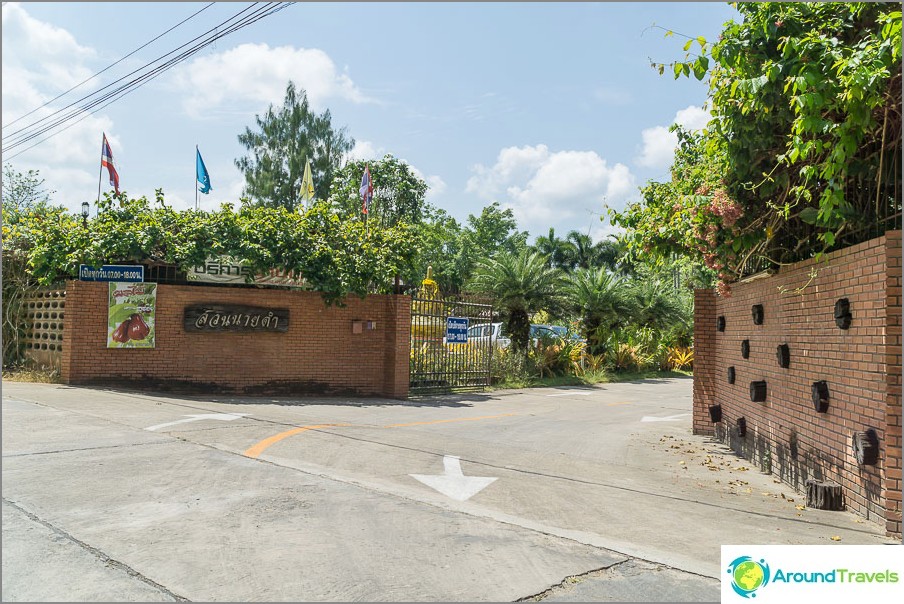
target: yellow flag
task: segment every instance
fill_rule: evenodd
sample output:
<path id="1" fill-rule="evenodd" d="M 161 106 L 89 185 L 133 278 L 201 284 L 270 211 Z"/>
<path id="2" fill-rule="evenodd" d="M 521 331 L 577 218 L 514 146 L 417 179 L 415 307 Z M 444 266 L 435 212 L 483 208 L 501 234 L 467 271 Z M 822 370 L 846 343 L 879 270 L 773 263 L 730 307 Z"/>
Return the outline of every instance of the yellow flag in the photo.
<path id="1" fill-rule="evenodd" d="M 306 165 L 301 185 L 300 196 L 302 202 L 302 206 L 305 207 L 311 203 L 314 199 L 315 193 L 312 177 L 310 162 L 308 158 L 306 161 Z"/>

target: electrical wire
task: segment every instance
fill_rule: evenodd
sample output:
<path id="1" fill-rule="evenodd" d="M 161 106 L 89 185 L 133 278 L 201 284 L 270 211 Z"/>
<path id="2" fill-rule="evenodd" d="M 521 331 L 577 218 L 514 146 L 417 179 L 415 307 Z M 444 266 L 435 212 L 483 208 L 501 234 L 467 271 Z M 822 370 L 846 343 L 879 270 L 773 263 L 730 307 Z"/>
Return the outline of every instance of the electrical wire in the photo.
<path id="1" fill-rule="evenodd" d="M 33 129 L 63 112 L 74 107 L 76 108 L 57 120 L 51 127 L 61 123 L 78 113 L 94 105 L 90 104 L 76 107 L 76 106 L 90 98 L 96 96 L 120 82 L 144 70 L 169 56 L 214 32 L 218 32 L 219 28 L 238 18 L 244 13 L 250 10 L 259 3 L 253 3 L 230 18 L 184 44 L 123 76 L 107 85 L 32 123 L 3 137 L 3 141 L 7 141 L 8 148 L 14 148 L 13 143 L 21 142 L 29 139 L 30 135 L 46 132 L 47 128 L 38 132 Z M 101 102 L 108 97 L 109 93 L 101 98 Z M 113 94 L 119 89 L 114 89 Z"/>
<path id="2" fill-rule="evenodd" d="M 56 128 L 57 131 L 20 151 L 6 159 L 11 159 L 68 129 L 89 116 L 99 111 L 192 56 L 217 40 L 282 10 L 295 2 L 271 3 L 254 10 L 249 15 L 241 16 L 259 3 L 254 3 L 220 24 L 181 46 L 95 92 L 74 103 L 8 136 L 14 140 L 8 142 L 3 150 L 4 154 L 25 144 Z M 198 40 L 199 42 L 185 51 L 118 87 L 99 96 L 97 95 L 117 83 L 157 63 Z M 79 102 L 89 99 L 93 96 L 97 97 L 58 118 L 51 123 L 38 127 L 42 122 L 46 122 L 49 118 L 71 108 Z M 60 129 L 66 122 L 72 122 Z"/>
<path id="3" fill-rule="evenodd" d="M 149 41 L 98 72 L 94 74 L 36 108 L 8 123 L 2 126 L 4 129 L 18 122 L 56 101 L 107 71 L 164 36 L 209 8 L 215 4 L 215 2 L 211 2 L 199 10 Z"/>

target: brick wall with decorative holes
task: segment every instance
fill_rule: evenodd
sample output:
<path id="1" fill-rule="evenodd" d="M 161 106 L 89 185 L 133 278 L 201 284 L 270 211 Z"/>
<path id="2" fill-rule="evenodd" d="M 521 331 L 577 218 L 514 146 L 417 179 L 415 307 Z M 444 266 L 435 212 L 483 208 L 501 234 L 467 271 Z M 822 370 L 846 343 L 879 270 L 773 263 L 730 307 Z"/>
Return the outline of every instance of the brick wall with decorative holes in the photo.
<path id="1" fill-rule="evenodd" d="M 901 404 L 901 231 L 892 231 L 881 237 L 828 255 L 820 262 L 810 260 L 784 267 L 772 276 L 733 285 L 730 298 L 718 297 L 712 289 L 695 291 L 694 433 L 712 435 L 761 467 L 802 492 L 808 478 L 841 484 L 846 508 L 886 528 L 888 534 L 901 536 L 902 441 Z M 877 465 L 858 465 L 852 442 L 853 435 L 871 428 L 878 434 L 879 452 Z M 849 300 L 852 319 L 849 329 L 840 329 L 835 322 L 835 303 L 843 297 Z M 827 411 L 818 413 L 813 401 L 812 384 L 826 380 L 829 394 Z M 751 383 L 755 381 L 766 381 L 766 401 L 752 402 Z M 790 352 L 790 366 L 780 367 L 777 348 L 786 343 Z M 754 324 L 752 306 L 763 305 L 763 324 Z M 723 419 L 714 425 L 708 408 L 719 404 Z M 739 417 L 746 419 L 746 434 L 742 439 L 737 430 Z M 742 341 L 749 340 L 749 358 L 742 358 Z M 729 367 L 734 367 L 735 383 L 728 383 Z M 724 317 L 724 331 L 719 331 L 720 317 Z"/>
<path id="2" fill-rule="evenodd" d="M 373 295 L 366 298 L 348 297 L 345 307 L 326 306 L 319 294 L 311 292 L 194 286 L 158 285 L 155 323 L 156 347 L 152 349 L 107 349 L 108 283 L 69 281 L 66 288 L 65 337 L 61 373 L 64 383 L 149 388 L 186 392 L 221 392 L 252 395 L 349 395 L 407 399 L 409 382 L 410 298 L 406 296 Z M 208 333 L 186 331 L 183 324 L 185 306 L 203 304 L 226 304 L 289 309 L 288 332 L 230 332 Z"/>
<path id="3" fill-rule="evenodd" d="M 35 292 L 22 300 L 24 308 L 25 332 L 23 339 L 24 357 L 30 366 L 59 370 L 62 358 L 65 309 L 65 289 L 43 289 Z"/>

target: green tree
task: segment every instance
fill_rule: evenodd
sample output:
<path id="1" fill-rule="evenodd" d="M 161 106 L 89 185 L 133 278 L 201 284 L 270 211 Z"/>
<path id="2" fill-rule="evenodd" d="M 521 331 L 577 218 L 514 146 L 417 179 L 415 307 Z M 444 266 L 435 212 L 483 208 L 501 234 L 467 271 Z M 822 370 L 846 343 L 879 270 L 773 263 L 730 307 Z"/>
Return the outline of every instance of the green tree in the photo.
<path id="1" fill-rule="evenodd" d="M 752 270 L 820 255 L 835 246 L 855 243 L 882 231 L 885 219 L 898 213 L 901 172 L 898 160 L 901 144 L 901 7 L 899 3 L 737 3 L 742 21 L 727 23 L 717 42 L 711 44 L 702 38 L 688 38 L 685 60 L 670 64 L 675 76 L 709 77 L 711 120 L 700 136 L 678 133 L 681 140 L 670 183 L 650 183 L 641 202 L 613 220 L 635 231 L 630 243 L 648 253 L 676 251 L 698 257 L 719 274 L 721 289 L 727 294 L 727 283 Z M 667 65 L 653 64 L 663 73 Z"/>
<path id="2" fill-rule="evenodd" d="M 51 196 L 56 192 L 45 188 L 45 179 L 41 178 L 38 170 L 31 169 L 24 173 L 18 171 L 8 162 L 3 168 L 2 196 L 3 214 L 4 221 L 17 221 L 19 215 L 24 211 L 34 212 L 49 208 L 51 204 Z"/>
<path id="3" fill-rule="evenodd" d="M 459 253 L 456 259 L 457 271 L 463 281 L 468 281 L 472 275 L 478 262 L 488 259 L 499 253 L 515 254 L 525 248 L 528 235 L 527 231 L 517 231 L 517 223 L 511 209 L 501 210 L 498 202 L 494 202 L 483 208 L 479 216 L 469 215 L 466 226 L 462 229 Z"/>
<path id="4" fill-rule="evenodd" d="M 406 283 L 417 284 L 425 277 L 429 266 L 433 266 L 433 276 L 441 291 L 446 294 L 459 293 L 464 285 L 464 277 L 460 271 L 457 260 L 460 256 L 462 243 L 462 229 L 459 223 L 443 209 L 429 208 L 424 221 L 413 229 L 418 241 L 418 253 L 412 272 L 404 276 Z"/>
<path id="5" fill-rule="evenodd" d="M 598 265 L 599 259 L 596 254 L 596 250 L 591 237 L 576 230 L 571 230 L 566 236 L 566 241 L 569 245 L 566 263 L 570 270 L 581 268 L 586 269 Z"/>
<path id="6" fill-rule="evenodd" d="M 636 298 L 632 296 L 625 281 L 609 272 L 603 267 L 596 268 L 580 268 L 569 276 L 566 291 L 570 310 L 580 318 L 582 333 L 586 340 L 589 353 L 596 355 L 604 352 L 606 339 L 611 331 L 628 324 L 631 318 L 637 314 Z"/>
<path id="7" fill-rule="evenodd" d="M 29 170 L 24 173 L 18 171 L 8 162 L 3 169 L 2 194 L 2 240 L 3 244 L 2 263 L 2 317 L 3 367 L 16 366 L 24 361 L 23 339 L 25 335 L 25 327 L 23 299 L 36 289 L 38 282 L 29 269 L 29 257 L 32 251 L 29 238 L 20 236 L 37 228 L 44 222 L 55 223 L 66 211 L 63 207 L 51 205 L 51 197 L 54 192 L 45 188 L 45 181 L 37 170 Z"/>
<path id="8" fill-rule="evenodd" d="M 643 279 L 634 283 L 630 291 L 633 303 L 632 323 L 640 327 L 650 328 L 659 332 L 668 331 L 677 326 L 688 326 L 692 321 L 692 314 L 688 305 L 684 304 L 682 298 L 671 284 L 652 279 Z"/>
<path id="9" fill-rule="evenodd" d="M 628 273 L 630 268 L 627 258 L 627 248 L 624 242 L 612 234 L 609 237 L 594 244 L 594 249 L 593 254 L 598 266 L 604 266 L 611 272 L 624 275 Z"/>
<path id="10" fill-rule="evenodd" d="M 568 259 L 571 254 L 571 250 L 567 241 L 557 236 L 554 228 L 550 227 L 548 235 L 540 235 L 536 239 L 533 247 L 540 253 L 549 258 L 550 266 L 556 268 L 563 268 L 567 265 Z"/>
<path id="11" fill-rule="evenodd" d="M 361 160 L 348 163 L 334 174 L 330 191 L 329 202 L 334 210 L 343 219 L 362 217 L 362 197 L 360 193 L 360 185 L 366 165 L 369 169 L 374 189 L 374 193 L 367 220 L 369 225 L 375 228 L 396 225 L 399 221 L 418 226 L 423 222 L 430 209 L 426 201 L 428 186 L 424 180 L 417 176 L 407 163 L 387 154 L 381 160 L 373 161 Z"/>
<path id="12" fill-rule="evenodd" d="M 348 136 L 345 128 L 334 129 L 329 109 L 318 115 L 311 110 L 304 89 L 296 90 L 294 83 L 289 81 L 283 104 L 279 109 L 271 106 L 263 117 L 255 115 L 256 129 L 248 128 L 237 138 L 248 153 L 234 162 L 245 176 L 244 194 L 256 205 L 296 209 L 300 201 L 300 187 L 307 159 L 311 161 L 316 198 L 327 199 L 333 176 L 344 158 L 354 145 L 354 140 Z"/>
<path id="13" fill-rule="evenodd" d="M 470 285 L 473 291 L 490 295 L 503 312 L 514 351 L 526 352 L 529 342 L 531 314 L 541 311 L 558 314 L 563 306 L 563 280 L 561 271 L 549 267 L 546 257 L 528 248 L 522 248 L 520 252 L 501 251 L 493 257 L 478 261 Z"/>
<path id="14" fill-rule="evenodd" d="M 316 203 L 303 214 L 283 207 L 245 206 L 236 212 L 228 203 L 215 212 L 193 210 L 177 211 L 163 204 L 153 204 L 143 197 L 138 199 L 124 199 L 122 205 L 110 203 L 97 217 L 86 222 L 62 209 L 55 209 L 42 214 L 24 212 L 18 225 L 3 225 L 4 244 L 16 250 L 35 283 L 48 284 L 77 275 L 78 264 L 141 263 L 163 263 L 186 270 L 216 256 L 233 256 L 243 259 L 257 275 L 275 269 L 300 275 L 309 289 L 320 292 L 328 303 L 339 302 L 346 296 L 392 291 L 394 277 L 411 265 L 416 252 L 412 229 L 403 223 L 372 232 L 365 239 L 363 222 L 342 220 L 323 202 Z"/>

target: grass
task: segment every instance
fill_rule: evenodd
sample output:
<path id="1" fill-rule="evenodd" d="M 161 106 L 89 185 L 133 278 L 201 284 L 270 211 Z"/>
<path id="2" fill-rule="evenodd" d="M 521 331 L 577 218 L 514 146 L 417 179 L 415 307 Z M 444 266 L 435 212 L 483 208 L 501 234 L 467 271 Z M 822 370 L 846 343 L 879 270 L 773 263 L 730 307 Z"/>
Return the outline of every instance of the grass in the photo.
<path id="1" fill-rule="evenodd" d="M 38 383 L 61 383 L 60 373 L 58 369 L 42 368 L 15 367 L 13 368 L 4 368 L 2 372 L 2 379 L 5 381 Z"/>
<path id="2" fill-rule="evenodd" d="M 547 377 L 543 378 L 533 377 L 521 380 L 515 379 L 508 379 L 492 385 L 490 389 L 515 389 L 537 387 L 582 386 L 605 383 L 625 382 L 650 379 L 657 379 L 681 377 L 688 377 L 694 375 L 689 371 L 664 371 L 652 370 L 629 372 L 618 372 L 606 370 L 588 373 L 581 377 L 572 375 Z"/>

